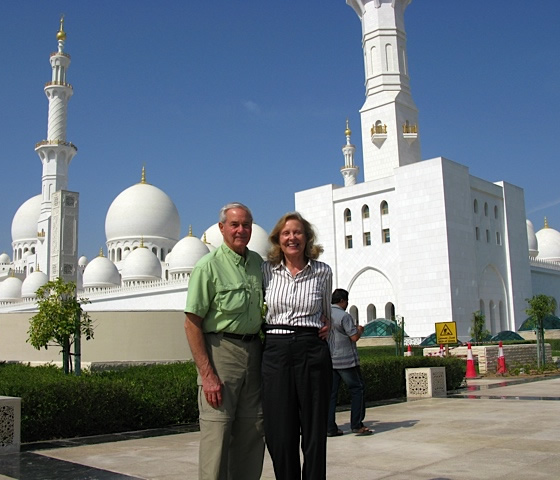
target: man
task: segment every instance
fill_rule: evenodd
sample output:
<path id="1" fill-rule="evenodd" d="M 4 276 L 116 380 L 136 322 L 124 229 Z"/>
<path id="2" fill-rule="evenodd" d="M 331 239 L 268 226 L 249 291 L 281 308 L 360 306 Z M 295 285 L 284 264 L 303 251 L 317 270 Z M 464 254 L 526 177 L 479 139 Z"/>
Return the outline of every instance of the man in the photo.
<path id="1" fill-rule="evenodd" d="M 343 431 L 338 428 L 335 419 L 339 385 L 341 378 L 349 389 L 351 396 L 351 426 L 352 432 L 358 435 L 369 435 L 373 432 L 362 423 L 365 417 L 364 384 L 359 364 L 359 358 L 356 343 L 364 331 L 364 326 L 356 325 L 353 319 L 346 311 L 348 306 L 349 292 L 343 289 L 336 289 L 332 294 L 331 329 L 329 340 L 329 346 L 331 353 L 333 368 L 333 381 L 329 413 L 327 437 L 333 437 L 343 435 Z"/>
<path id="2" fill-rule="evenodd" d="M 262 258 L 247 248 L 252 232 L 252 214 L 246 206 L 238 203 L 229 203 L 220 210 L 219 227 L 225 241 L 220 247 L 203 257 L 194 268 L 189 281 L 185 326 L 186 335 L 198 372 L 199 397 L 198 401 L 201 438 L 199 449 L 199 480 L 259 480 L 262 472 L 265 445 L 260 392 L 261 374 L 261 341 L 259 335 L 262 321 L 261 312 L 263 302 L 261 264 Z"/>

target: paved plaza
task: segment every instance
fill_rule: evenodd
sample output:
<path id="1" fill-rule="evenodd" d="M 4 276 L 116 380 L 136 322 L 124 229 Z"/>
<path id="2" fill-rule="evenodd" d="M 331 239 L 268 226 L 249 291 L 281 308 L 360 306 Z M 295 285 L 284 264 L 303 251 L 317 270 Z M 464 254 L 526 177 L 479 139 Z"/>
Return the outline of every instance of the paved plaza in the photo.
<path id="1" fill-rule="evenodd" d="M 468 380 L 468 387 L 446 398 L 430 398 L 368 407 L 365 424 L 375 431 L 372 436 L 360 437 L 349 432 L 349 411 L 342 411 L 337 414 L 337 422 L 345 435 L 328 439 L 328 479 L 368 480 L 379 479 L 406 480 L 533 479 L 560 479 L 560 376 L 537 379 L 501 378 Z M 196 479 L 199 433 L 181 428 L 24 445 L 20 454 L 0 455 L 0 479 L 36 480 L 135 479 L 170 480 Z M 274 479 L 271 462 L 267 454 L 262 479 Z"/>

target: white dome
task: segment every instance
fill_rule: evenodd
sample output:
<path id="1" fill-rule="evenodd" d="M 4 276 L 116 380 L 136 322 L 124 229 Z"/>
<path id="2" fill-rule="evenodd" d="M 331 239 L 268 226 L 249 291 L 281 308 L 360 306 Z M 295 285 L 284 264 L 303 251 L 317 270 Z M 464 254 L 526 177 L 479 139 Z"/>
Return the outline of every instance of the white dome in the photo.
<path id="1" fill-rule="evenodd" d="M 41 271 L 37 270 L 32 273 L 26 277 L 22 284 L 21 289 L 21 296 L 24 298 L 36 298 L 36 291 L 48 282 L 47 274 Z"/>
<path id="2" fill-rule="evenodd" d="M 180 235 L 180 221 L 177 209 L 170 197 L 158 188 L 147 183 L 140 183 L 130 187 L 117 196 L 110 206 L 106 217 L 105 226 L 106 237 L 108 242 L 120 239 L 160 238 L 169 239 L 176 243 Z"/>
<path id="3" fill-rule="evenodd" d="M 553 261 L 557 262 L 560 261 L 560 232 L 554 229 L 546 227 L 537 232 L 536 235 L 539 250 L 537 258 L 539 259 Z"/>
<path id="4" fill-rule="evenodd" d="M 21 299 L 22 289 L 22 282 L 19 278 L 15 277 L 7 277 L 4 281 L 0 282 L 0 302 L 11 302 L 16 301 Z"/>
<path id="5" fill-rule="evenodd" d="M 539 252 L 538 246 L 538 242 L 537 238 L 535 234 L 533 225 L 531 221 L 527 219 L 526 222 L 529 252 L 529 256 L 533 258 L 537 256 Z"/>
<path id="6" fill-rule="evenodd" d="M 205 243 L 196 237 L 192 236 L 187 236 L 180 240 L 174 247 L 166 259 L 169 264 L 169 272 L 174 273 L 191 272 L 196 262 L 206 254 L 209 253 L 209 248 Z"/>
<path id="7" fill-rule="evenodd" d="M 266 258 L 270 245 L 267 232 L 257 224 L 253 223 L 252 230 L 251 239 L 248 245 L 248 248 L 258 253 L 261 257 Z M 219 224 L 217 223 L 207 229 L 202 238 L 205 239 L 208 244 L 209 249 L 212 250 L 220 246 L 223 242 L 223 237 L 219 229 Z"/>
<path id="8" fill-rule="evenodd" d="M 87 266 L 88 262 L 87 257 L 83 256 L 81 256 L 78 260 L 78 266 L 83 267 Z"/>
<path id="9" fill-rule="evenodd" d="M 162 273 L 161 263 L 152 251 L 144 247 L 139 247 L 132 251 L 124 261 L 121 273 L 123 282 L 126 281 L 149 281 L 161 279 Z"/>
<path id="10" fill-rule="evenodd" d="M 4 252 L 5 253 L 0 254 L 0 265 L 8 265 L 12 263 L 8 254 Z"/>
<path id="11" fill-rule="evenodd" d="M 82 283 L 84 288 L 98 288 L 118 286 L 121 282 L 120 275 L 116 266 L 116 265 L 107 258 L 103 256 L 98 256 L 89 263 L 84 270 Z"/>
<path id="12" fill-rule="evenodd" d="M 42 199 L 40 194 L 29 199 L 19 207 L 13 218 L 11 231 L 12 235 L 12 242 L 16 242 L 28 240 L 37 240 L 37 226 L 40 214 L 41 203 Z"/>

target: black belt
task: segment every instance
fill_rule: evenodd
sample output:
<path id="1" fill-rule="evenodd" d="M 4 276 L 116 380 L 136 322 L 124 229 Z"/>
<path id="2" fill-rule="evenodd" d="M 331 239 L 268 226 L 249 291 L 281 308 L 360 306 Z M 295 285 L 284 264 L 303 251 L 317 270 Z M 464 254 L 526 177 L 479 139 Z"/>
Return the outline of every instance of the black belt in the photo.
<path id="1" fill-rule="evenodd" d="M 220 332 L 218 333 L 222 333 L 223 337 L 228 338 L 239 340 L 246 342 L 249 342 L 259 337 L 259 333 L 253 334 L 238 334 L 227 332 Z"/>
<path id="2" fill-rule="evenodd" d="M 305 335 L 314 334 L 318 336 L 319 328 L 315 327 L 303 327 L 299 326 L 281 325 L 267 324 L 263 326 L 263 330 L 265 334 L 274 335 Z M 287 330 L 289 333 L 269 333 L 270 330 Z"/>

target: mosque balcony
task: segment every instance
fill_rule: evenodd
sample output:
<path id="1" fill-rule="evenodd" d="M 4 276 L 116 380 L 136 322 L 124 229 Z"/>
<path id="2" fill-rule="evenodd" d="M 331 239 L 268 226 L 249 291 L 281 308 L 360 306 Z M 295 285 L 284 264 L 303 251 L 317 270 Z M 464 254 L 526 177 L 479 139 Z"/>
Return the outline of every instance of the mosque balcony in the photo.
<path id="1" fill-rule="evenodd" d="M 50 55 L 50 57 L 58 56 L 62 56 L 67 58 L 70 59 L 72 59 L 71 58 L 70 54 L 63 52 L 52 52 Z"/>
<path id="2" fill-rule="evenodd" d="M 71 142 L 67 142 L 62 140 L 44 140 L 40 142 L 38 142 L 35 146 L 35 150 L 39 149 L 40 147 L 47 146 L 64 146 L 72 148 L 76 153 L 77 151 L 77 147 L 73 144 Z"/>
<path id="3" fill-rule="evenodd" d="M 73 86 L 71 84 L 64 82 L 55 81 L 45 82 L 45 88 L 48 87 L 56 86 L 67 87 L 73 90 Z"/>
<path id="4" fill-rule="evenodd" d="M 409 125 L 408 122 L 402 125 L 403 132 L 403 138 L 409 142 L 410 144 L 418 138 L 418 130 L 417 125 Z"/>
<path id="5" fill-rule="evenodd" d="M 376 146 L 380 147 L 384 142 L 387 138 L 387 126 L 385 125 L 378 124 L 371 127 L 371 140 Z"/>

